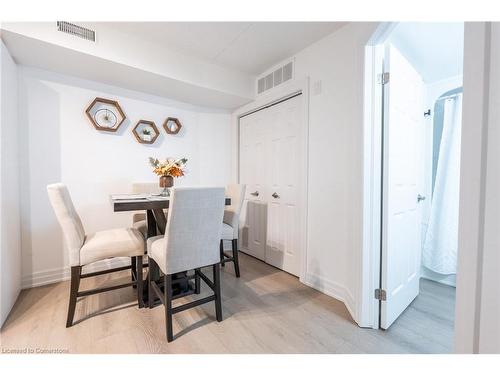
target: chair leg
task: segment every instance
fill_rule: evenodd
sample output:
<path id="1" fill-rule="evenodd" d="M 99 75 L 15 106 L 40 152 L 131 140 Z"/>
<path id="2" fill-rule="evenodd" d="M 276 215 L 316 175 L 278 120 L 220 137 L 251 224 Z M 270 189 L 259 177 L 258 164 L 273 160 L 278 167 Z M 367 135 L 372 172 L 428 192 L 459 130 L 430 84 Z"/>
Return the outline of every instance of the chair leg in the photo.
<path id="1" fill-rule="evenodd" d="M 139 308 L 143 308 L 144 306 L 143 293 L 143 273 L 142 269 L 143 261 L 143 256 L 137 256 L 136 261 L 136 272 L 137 288 L 137 292 L 138 304 Z"/>
<path id="2" fill-rule="evenodd" d="M 153 290 L 152 285 L 155 281 L 154 274 L 155 276 L 155 272 L 154 272 L 156 265 L 155 261 L 150 257 L 148 257 L 148 308 L 152 308 L 154 304 L 154 294 Z"/>
<path id="3" fill-rule="evenodd" d="M 224 257 L 224 248 L 223 241 L 221 238 L 220 243 L 220 256 L 221 266 L 223 267 L 225 266 Z"/>
<path id="4" fill-rule="evenodd" d="M 199 269 L 195 269 L 195 292 L 196 294 L 200 294 L 201 292 L 201 280 L 199 275 L 200 274 L 198 273 L 202 271 Z"/>
<path id="5" fill-rule="evenodd" d="M 235 270 L 236 277 L 239 278 L 240 276 L 239 262 L 238 253 L 238 241 L 237 239 L 233 239 L 232 242 L 232 247 L 233 259 Z"/>
<path id="6" fill-rule="evenodd" d="M 74 317 L 77 299 L 77 294 L 79 289 L 81 270 L 82 266 L 72 266 L 71 269 L 70 296 L 68 310 L 67 321 L 66 326 L 67 328 L 72 326 Z"/>
<path id="7" fill-rule="evenodd" d="M 172 312 L 172 275 L 164 275 L 164 291 L 165 307 L 166 329 L 167 342 L 173 341 Z"/>
<path id="8" fill-rule="evenodd" d="M 214 288 L 215 300 L 216 318 L 219 323 L 223 320 L 222 313 L 221 293 L 220 284 L 220 264 L 214 264 L 213 267 L 213 276 Z"/>
<path id="9" fill-rule="evenodd" d="M 131 278 L 132 282 L 136 280 L 137 276 L 137 272 L 136 274 L 137 269 L 136 264 L 137 264 L 137 260 L 135 256 L 133 257 L 131 257 Z M 138 286 L 134 285 L 133 286 L 134 289 Z"/>

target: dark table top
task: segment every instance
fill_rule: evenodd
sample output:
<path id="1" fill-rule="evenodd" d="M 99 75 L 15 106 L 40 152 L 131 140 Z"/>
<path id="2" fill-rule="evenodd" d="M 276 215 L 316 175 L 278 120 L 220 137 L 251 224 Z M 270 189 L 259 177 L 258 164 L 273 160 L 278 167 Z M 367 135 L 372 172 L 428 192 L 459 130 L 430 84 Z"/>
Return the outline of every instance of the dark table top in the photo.
<path id="1" fill-rule="evenodd" d="M 113 196 L 110 197 L 114 212 L 133 211 L 144 210 L 148 210 L 165 209 L 169 207 L 169 199 L 150 199 L 146 198 L 132 199 L 113 199 Z M 231 199 L 227 197 L 225 199 L 225 204 L 226 206 L 231 204 Z"/>

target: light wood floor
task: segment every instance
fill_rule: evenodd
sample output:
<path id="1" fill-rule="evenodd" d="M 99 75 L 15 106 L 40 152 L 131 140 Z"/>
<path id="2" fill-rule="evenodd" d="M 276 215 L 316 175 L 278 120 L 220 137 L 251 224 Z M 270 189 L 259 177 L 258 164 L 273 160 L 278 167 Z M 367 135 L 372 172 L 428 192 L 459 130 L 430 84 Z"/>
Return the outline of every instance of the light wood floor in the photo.
<path id="1" fill-rule="evenodd" d="M 295 277 L 242 254 L 241 261 L 242 278 L 235 279 L 232 264 L 227 264 L 222 274 L 222 286 L 224 322 L 216 323 L 213 303 L 174 315 L 174 342 L 166 344 L 163 307 L 138 309 L 134 301 L 134 292 L 129 288 L 87 297 L 77 304 L 76 316 L 77 324 L 70 329 L 65 329 L 69 283 L 63 282 L 23 291 L 1 331 L 0 344 L 3 349 L 61 349 L 73 353 L 442 353 L 451 352 L 453 333 L 454 289 L 422 279 L 422 293 L 388 331 L 359 328 L 352 320 L 343 304 L 300 283 Z M 130 275 L 124 271 L 116 276 L 105 275 L 93 280 L 82 280 L 82 288 L 122 281 Z M 202 283 L 204 294 L 208 294 L 208 287 Z"/>

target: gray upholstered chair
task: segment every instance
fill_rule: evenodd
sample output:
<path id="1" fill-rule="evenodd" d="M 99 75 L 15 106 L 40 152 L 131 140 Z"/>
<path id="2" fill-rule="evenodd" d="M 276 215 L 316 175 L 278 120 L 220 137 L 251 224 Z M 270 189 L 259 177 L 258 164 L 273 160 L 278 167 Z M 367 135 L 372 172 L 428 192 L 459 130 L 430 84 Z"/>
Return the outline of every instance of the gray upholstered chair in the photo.
<path id="1" fill-rule="evenodd" d="M 144 182 L 138 183 L 132 183 L 132 193 L 137 194 L 158 194 L 160 190 L 158 183 Z M 144 238 L 147 238 L 147 222 L 145 213 L 134 213 L 132 220 L 132 226 L 143 234 Z M 167 217 L 168 211 L 166 208 L 164 212 Z"/>
<path id="2" fill-rule="evenodd" d="M 130 286 L 137 286 L 137 295 L 139 307 L 143 307 L 143 295 L 142 260 L 144 253 L 144 239 L 138 230 L 131 228 L 123 228 L 100 231 L 90 234 L 86 234 L 80 218 L 74 207 L 67 187 L 61 183 L 47 185 L 48 196 L 63 233 L 65 244 L 69 251 L 69 258 L 71 269 L 71 282 L 70 297 L 66 327 L 72 327 L 77 298 L 85 296 Z M 88 290 L 79 291 L 80 279 L 131 268 L 133 263 L 137 266 L 136 275 L 140 275 L 130 283 Z M 115 257 L 131 257 L 131 265 L 92 273 L 82 274 L 82 267 L 98 261 Z"/>
<path id="3" fill-rule="evenodd" d="M 174 188 L 171 193 L 168 218 L 165 235 L 149 238 L 147 242 L 149 265 L 149 306 L 152 307 L 155 293 L 165 306 L 166 322 L 166 333 L 168 342 L 173 341 L 172 315 L 176 313 L 208 302 L 215 301 L 216 316 L 217 321 L 222 321 L 222 311 L 220 285 L 220 266 L 218 246 L 220 240 L 225 201 L 224 188 Z M 173 308 L 172 301 L 175 297 L 173 287 L 185 282 L 191 294 L 200 292 L 200 278 L 214 291 L 213 295 Z M 213 281 L 203 274 L 201 267 L 212 266 Z M 162 292 L 157 283 L 160 274 L 164 274 L 164 291 Z M 195 278 L 195 285 L 193 289 L 189 280 Z M 195 273 L 188 276 L 188 271 Z M 186 295 L 185 290 L 182 295 Z"/>
<path id="4" fill-rule="evenodd" d="M 223 268 L 226 262 L 233 262 L 234 264 L 236 277 L 240 277 L 239 261 L 238 254 L 239 219 L 240 214 L 245 194 L 245 185 L 237 184 L 231 184 L 226 187 L 226 196 L 231 199 L 231 205 L 225 208 L 223 221 L 222 234 L 220 244 L 220 261 Z M 224 250 L 224 241 L 232 241 L 232 256 L 228 255 Z"/>

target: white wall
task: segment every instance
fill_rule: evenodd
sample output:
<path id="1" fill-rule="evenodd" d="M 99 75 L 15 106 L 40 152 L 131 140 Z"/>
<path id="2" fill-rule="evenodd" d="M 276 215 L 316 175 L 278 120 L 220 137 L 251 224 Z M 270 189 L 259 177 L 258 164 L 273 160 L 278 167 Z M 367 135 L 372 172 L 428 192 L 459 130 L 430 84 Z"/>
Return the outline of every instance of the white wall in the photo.
<path id="1" fill-rule="evenodd" d="M 309 121 L 308 219 L 306 281 L 310 285 L 343 301 L 355 320 L 359 322 L 358 299 L 360 276 L 359 272 L 363 239 L 362 212 L 363 182 L 363 101 L 364 47 L 378 24 L 368 23 L 351 23 L 297 54 L 295 58 L 295 69 L 296 78 L 308 76 L 310 80 Z M 320 84 L 321 92 L 314 90 Z"/>
<path id="2" fill-rule="evenodd" d="M 462 131 L 459 239 L 455 328 L 455 351 L 461 353 L 500 353 L 500 294 L 498 286 L 500 282 L 500 261 L 499 257 L 500 233 L 497 226 L 500 221 L 500 204 L 498 192 L 500 188 L 500 166 L 498 150 L 500 146 L 500 23 L 465 23 L 463 130 Z"/>
<path id="3" fill-rule="evenodd" d="M 487 133 L 488 138 L 486 166 L 484 214 L 484 232 L 482 272 L 480 282 L 481 292 L 479 314 L 479 334 L 478 351 L 482 353 L 500 353 L 500 232 L 499 228 L 500 218 L 500 95 L 500 23 L 492 23 L 491 28 L 489 78 L 488 128 Z"/>
<path id="4" fill-rule="evenodd" d="M 21 288 L 21 251 L 20 228 L 19 187 L 19 166 L 18 137 L 20 137 L 18 125 L 18 99 L 17 68 L 4 44 L 0 42 L 1 71 L 0 76 L 0 110 L 1 116 L 0 139 L 0 240 L 1 247 L 0 260 L 0 326 L 3 324 L 16 300 Z"/>
<path id="5" fill-rule="evenodd" d="M 20 124 L 23 135 L 21 146 L 21 166 L 22 216 L 23 288 L 59 280 L 68 276 L 67 256 L 62 243 L 61 233 L 47 198 L 46 185 L 60 180 L 67 185 L 87 232 L 123 226 L 130 226 L 130 213 L 113 213 L 108 196 L 113 193 L 129 192 L 133 181 L 157 181 L 148 164 L 147 157 L 187 157 L 189 172 L 186 177 L 176 180 L 175 185 L 224 185 L 229 182 L 231 173 L 230 168 L 230 114 L 205 108 L 198 108 L 185 104 L 76 78 L 20 66 L 19 79 Z M 115 134 L 99 132 L 91 125 L 84 112 L 91 101 L 98 96 L 117 100 L 128 118 Z M 139 144 L 130 132 L 138 119 L 153 120 L 162 133 L 153 146 Z M 179 118 L 183 127 L 177 136 L 167 135 L 162 126 L 164 120 L 170 116 Z"/>
<path id="6" fill-rule="evenodd" d="M 308 200 L 307 229 L 307 258 L 305 283 L 344 302 L 354 319 L 358 320 L 359 310 L 357 305 L 360 276 L 360 260 L 362 248 L 363 148 L 363 92 L 364 46 L 378 25 L 374 23 L 350 23 L 332 34 L 311 45 L 292 57 L 295 63 L 295 81 L 302 81 L 309 77 L 310 87 L 309 93 Z M 272 91 L 265 93 L 272 97 Z M 235 134 L 232 141 L 237 142 Z"/>

